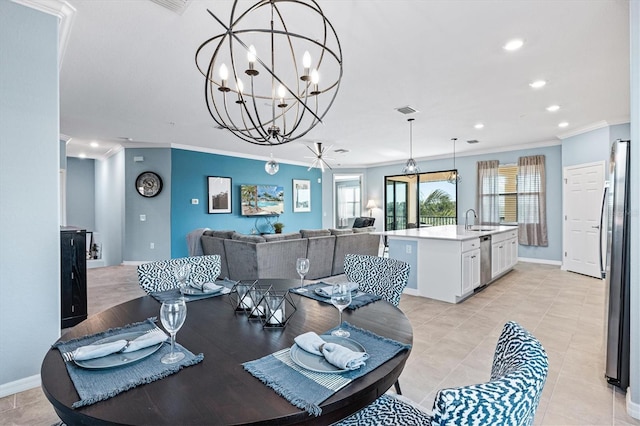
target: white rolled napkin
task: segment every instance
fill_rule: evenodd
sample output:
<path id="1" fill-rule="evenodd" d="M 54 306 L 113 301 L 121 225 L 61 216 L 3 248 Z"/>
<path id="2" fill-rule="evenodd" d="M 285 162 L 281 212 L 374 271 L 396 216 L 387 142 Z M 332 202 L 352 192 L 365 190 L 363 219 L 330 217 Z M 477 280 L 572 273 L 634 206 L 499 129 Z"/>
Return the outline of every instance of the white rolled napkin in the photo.
<path id="1" fill-rule="evenodd" d="M 128 347 L 123 350 L 123 353 L 133 352 L 147 347 L 153 346 L 159 343 L 166 341 L 169 337 L 165 332 L 158 328 L 151 332 L 146 333 L 131 341 L 130 342 Z"/>
<path id="2" fill-rule="evenodd" d="M 330 298 L 332 295 L 333 289 L 333 285 L 329 285 L 331 286 L 319 287 L 316 291 L 316 293 L 324 297 Z M 359 284 L 354 282 L 349 282 L 345 283 L 338 283 L 341 284 L 345 284 L 348 286 L 349 290 L 353 292 L 358 290 Z"/>
<path id="3" fill-rule="evenodd" d="M 79 361 L 103 357 L 122 350 L 127 345 L 127 341 L 123 339 L 112 342 L 88 345 L 77 348 L 73 351 L 73 359 Z"/>
<path id="4" fill-rule="evenodd" d="M 201 283 L 197 283 L 192 280 L 189 284 L 191 287 L 195 288 L 204 292 L 214 292 L 222 289 L 225 286 L 218 285 L 214 283 L 209 282 Z"/>
<path id="5" fill-rule="evenodd" d="M 328 343 L 314 332 L 308 332 L 298 336 L 294 339 L 297 345 L 302 349 L 310 353 L 324 357 L 329 362 L 340 369 L 353 370 L 357 369 L 364 365 L 369 356 L 366 352 L 357 352 L 336 343 Z"/>
<path id="6" fill-rule="evenodd" d="M 134 351 L 155 345 L 164 341 L 169 337 L 162 330 L 158 329 L 155 331 L 143 334 L 137 338 L 129 342 L 125 339 L 121 339 L 113 342 L 88 345 L 77 348 L 73 351 L 73 359 L 79 361 L 93 359 L 103 357 L 121 351 L 125 353 Z"/>

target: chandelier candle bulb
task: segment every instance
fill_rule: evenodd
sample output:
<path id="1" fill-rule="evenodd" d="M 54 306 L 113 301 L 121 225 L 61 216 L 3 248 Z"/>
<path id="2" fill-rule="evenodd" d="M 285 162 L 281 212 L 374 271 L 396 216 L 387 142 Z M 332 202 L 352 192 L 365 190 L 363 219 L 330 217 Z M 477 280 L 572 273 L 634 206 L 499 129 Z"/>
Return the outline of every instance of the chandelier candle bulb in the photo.
<path id="1" fill-rule="evenodd" d="M 254 69 L 257 55 L 255 47 L 253 45 L 249 45 L 249 50 L 247 54 L 249 69 L 245 71 L 246 74 L 253 77 L 254 76 L 258 75 L 259 73 L 258 71 Z"/>
<path id="2" fill-rule="evenodd" d="M 225 63 L 224 65 L 224 63 L 220 66 L 219 73 L 221 80 L 221 84 L 218 90 L 225 92 L 229 91 L 230 89 L 226 86 L 228 78 L 228 70 Z"/>
<path id="3" fill-rule="evenodd" d="M 280 99 L 280 104 L 277 106 L 280 108 L 284 108 L 288 105 L 284 102 L 285 94 L 286 96 L 286 91 L 283 85 L 281 83 L 278 88 L 278 96 Z"/>
<path id="4" fill-rule="evenodd" d="M 241 104 L 244 102 L 242 98 L 242 94 L 244 89 L 244 86 L 241 80 L 238 78 L 236 82 L 238 93 L 238 99 L 236 102 L 237 104 Z"/>
<path id="5" fill-rule="evenodd" d="M 309 75 L 309 71 L 311 66 L 311 57 L 309 51 L 305 51 L 304 53 L 302 63 L 303 61 L 303 67 L 304 69 L 302 77 L 301 75 L 301 80 L 306 81 L 310 79 Z"/>
<path id="6" fill-rule="evenodd" d="M 319 75 L 317 69 L 313 69 L 311 73 L 311 81 L 314 86 L 312 91 L 309 93 L 314 96 L 320 94 L 319 89 L 318 91 Z"/>

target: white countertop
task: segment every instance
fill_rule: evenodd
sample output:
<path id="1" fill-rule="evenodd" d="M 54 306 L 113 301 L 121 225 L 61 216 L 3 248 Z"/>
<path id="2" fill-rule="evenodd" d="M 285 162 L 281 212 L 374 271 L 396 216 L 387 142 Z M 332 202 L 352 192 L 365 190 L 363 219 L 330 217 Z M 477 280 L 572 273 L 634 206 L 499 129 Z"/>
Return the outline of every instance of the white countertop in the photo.
<path id="1" fill-rule="evenodd" d="M 395 237 L 409 239 L 435 239 L 456 240 L 461 241 L 480 237 L 480 236 L 496 234 L 511 231 L 518 228 L 514 226 L 487 226 L 479 225 L 471 227 L 471 230 L 465 230 L 464 225 L 445 225 L 441 226 L 426 227 L 392 231 L 376 232 L 378 234 L 390 237 Z"/>

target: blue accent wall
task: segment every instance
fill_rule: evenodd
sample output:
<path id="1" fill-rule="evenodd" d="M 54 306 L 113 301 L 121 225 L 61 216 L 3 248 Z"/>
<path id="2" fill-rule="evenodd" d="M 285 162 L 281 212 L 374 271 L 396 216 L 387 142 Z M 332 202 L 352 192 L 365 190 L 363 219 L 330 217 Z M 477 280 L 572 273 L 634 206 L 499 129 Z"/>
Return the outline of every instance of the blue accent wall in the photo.
<path id="1" fill-rule="evenodd" d="M 281 163 L 278 173 L 272 176 L 265 172 L 264 165 L 266 161 L 240 158 L 178 149 L 171 149 L 171 156 L 171 258 L 180 257 L 189 255 L 185 235 L 197 228 L 207 228 L 221 230 L 233 230 L 245 234 L 250 234 L 252 229 L 267 231 L 266 218 L 244 217 L 240 215 L 240 184 L 262 184 L 283 186 L 285 207 L 284 212 L 277 220 L 285 224 L 284 232 L 296 232 L 302 229 L 316 229 L 322 227 L 322 184 L 317 181 L 323 175 L 317 168 L 307 171 L 307 167 Z M 231 195 L 232 199 L 232 214 L 208 214 L 207 195 L 207 176 L 231 177 L 232 181 Z M 293 213 L 293 191 L 292 187 L 294 179 L 310 180 L 311 186 L 311 212 Z M 191 204 L 191 199 L 198 199 L 198 205 Z"/>

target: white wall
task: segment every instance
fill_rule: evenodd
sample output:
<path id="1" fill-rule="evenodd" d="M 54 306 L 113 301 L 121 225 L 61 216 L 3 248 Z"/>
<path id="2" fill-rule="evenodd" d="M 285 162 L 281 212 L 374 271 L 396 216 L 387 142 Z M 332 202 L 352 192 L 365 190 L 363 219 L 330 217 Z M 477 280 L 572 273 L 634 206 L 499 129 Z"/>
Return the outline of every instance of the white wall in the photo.
<path id="1" fill-rule="evenodd" d="M 82 159 L 70 157 L 66 161 L 66 205 L 67 225 L 76 226 L 86 229 L 88 231 L 95 231 L 95 161 L 92 159 Z"/>
<path id="2" fill-rule="evenodd" d="M 106 266 L 120 265 L 123 261 L 124 219 L 125 212 L 124 191 L 124 178 L 125 174 L 124 167 L 124 149 L 116 154 L 103 161 L 95 161 L 95 180 L 96 184 L 95 197 L 95 221 L 96 231 L 100 234 L 102 242 L 102 258 Z"/>
<path id="3" fill-rule="evenodd" d="M 38 385 L 41 362 L 50 345 L 59 337 L 60 327 L 59 151 L 58 18 L 8 1 L 2 0 L 0 4 L 0 236 L 0 350 L 0 397 Z"/>

